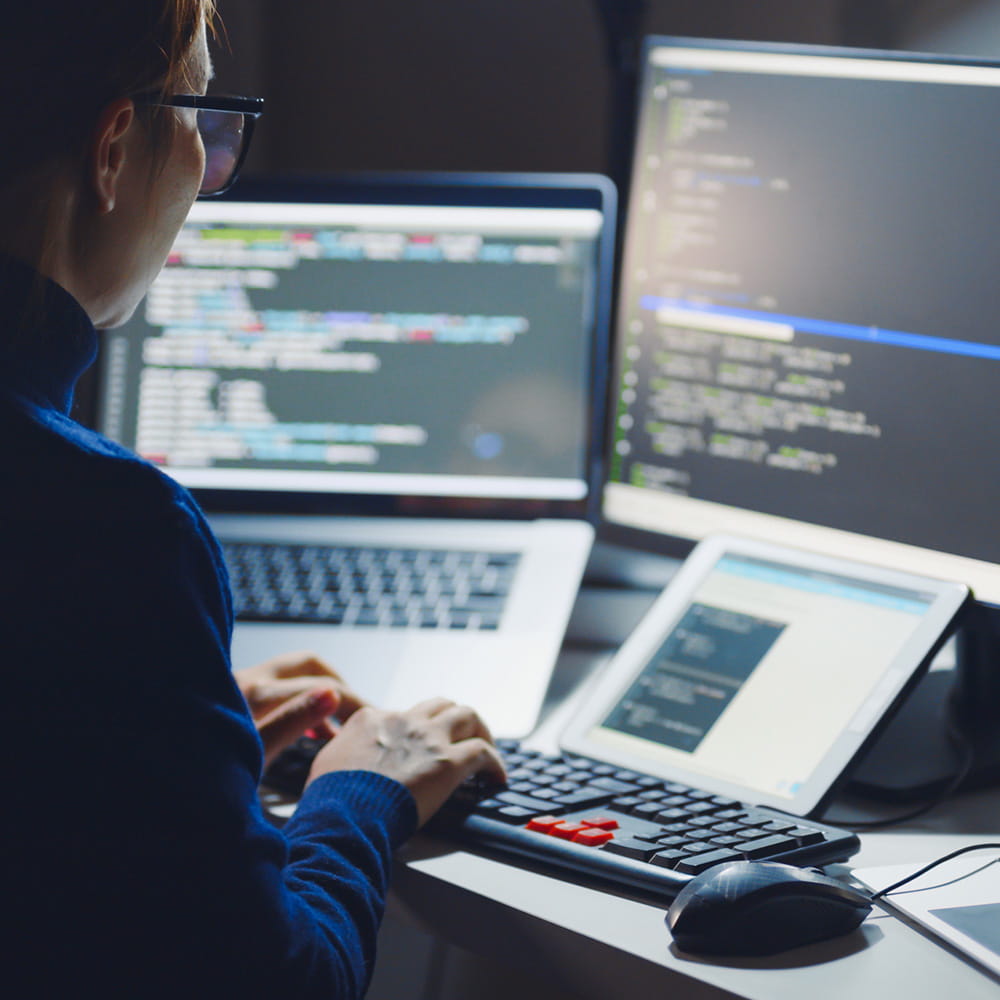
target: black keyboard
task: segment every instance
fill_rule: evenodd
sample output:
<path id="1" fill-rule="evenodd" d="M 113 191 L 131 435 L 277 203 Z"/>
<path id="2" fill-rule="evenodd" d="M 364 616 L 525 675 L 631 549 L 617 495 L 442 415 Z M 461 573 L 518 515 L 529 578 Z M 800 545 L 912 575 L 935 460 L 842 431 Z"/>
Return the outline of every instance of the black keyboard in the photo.
<path id="1" fill-rule="evenodd" d="M 572 756 L 548 756 L 508 739 L 497 742 L 508 768 L 508 786 L 491 789 L 474 780 L 461 787 L 431 823 L 429 830 L 449 838 L 497 850 L 558 871 L 563 871 L 657 900 L 668 901 L 694 876 L 715 865 L 735 860 L 775 860 L 807 867 L 848 860 L 861 845 L 855 833 L 617 767 Z M 304 738 L 273 761 L 261 784 L 293 797 L 299 795 L 321 741 Z"/>
<path id="2" fill-rule="evenodd" d="M 775 860 L 807 867 L 846 860 L 861 847 L 857 836 L 851 832 L 602 763 L 569 756 L 547 756 L 511 741 L 499 742 L 508 768 L 508 787 L 490 792 L 474 782 L 460 790 L 433 821 L 434 832 L 483 846 L 658 899 L 671 900 L 689 879 L 713 866 L 735 860 Z"/>
<path id="3" fill-rule="evenodd" d="M 234 595 L 236 617 L 242 620 L 310 622 L 354 626 L 431 629 L 497 630 L 520 557 L 517 552 L 484 552 L 461 550 L 315 546 L 249 542 L 227 542 L 222 545 Z"/>

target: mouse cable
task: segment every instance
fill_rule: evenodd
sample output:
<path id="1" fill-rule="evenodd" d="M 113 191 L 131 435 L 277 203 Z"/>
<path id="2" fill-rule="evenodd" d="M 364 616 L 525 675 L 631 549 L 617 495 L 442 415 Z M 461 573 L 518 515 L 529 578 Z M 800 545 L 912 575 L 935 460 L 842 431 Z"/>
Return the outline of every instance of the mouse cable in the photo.
<path id="1" fill-rule="evenodd" d="M 947 734 L 962 756 L 962 760 L 956 772 L 946 782 L 942 790 L 932 799 L 915 808 L 897 816 L 877 820 L 863 821 L 840 820 L 823 816 L 824 822 L 858 831 L 880 829 L 908 821 L 922 816 L 930 812 L 953 795 L 965 781 L 972 769 L 975 759 L 975 750 L 972 741 L 959 727 L 952 713 L 950 713 Z"/>
<path id="2" fill-rule="evenodd" d="M 873 894 L 872 900 L 876 901 L 897 890 L 937 867 L 959 856 L 977 851 L 989 849 L 1000 850 L 1000 843 L 983 842 L 956 850 L 926 865 L 916 872 L 904 878 L 884 889 Z"/>

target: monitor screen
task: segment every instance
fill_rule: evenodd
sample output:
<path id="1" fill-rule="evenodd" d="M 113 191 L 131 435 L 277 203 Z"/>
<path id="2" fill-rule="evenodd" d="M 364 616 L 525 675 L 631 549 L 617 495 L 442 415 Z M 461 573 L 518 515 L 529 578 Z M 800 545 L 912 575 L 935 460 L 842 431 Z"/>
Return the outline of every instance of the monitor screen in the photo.
<path id="1" fill-rule="evenodd" d="M 1000 66 L 922 56 L 655 38 L 646 45 L 638 133 L 619 288 L 608 476 L 602 506 L 607 524 L 686 544 L 717 531 L 777 541 L 964 582 L 985 602 L 1000 603 L 1000 435 L 993 424 L 1000 385 L 1000 329 L 996 320 L 1000 258 Z"/>
<path id="2" fill-rule="evenodd" d="M 588 489 L 595 333 L 606 222 L 601 205 L 574 205 L 572 189 L 506 188 L 505 204 L 487 187 L 433 184 L 404 186 L 387 182 L 349 200 L 335 186 L 321 197 L 296 201 L 228 199 L 196 203 L 145 303 L 126 327 L 107 333 L 99 390 L 99 428 L 192 488 L 239 493 L 347 494 L 581 501 Z"/>

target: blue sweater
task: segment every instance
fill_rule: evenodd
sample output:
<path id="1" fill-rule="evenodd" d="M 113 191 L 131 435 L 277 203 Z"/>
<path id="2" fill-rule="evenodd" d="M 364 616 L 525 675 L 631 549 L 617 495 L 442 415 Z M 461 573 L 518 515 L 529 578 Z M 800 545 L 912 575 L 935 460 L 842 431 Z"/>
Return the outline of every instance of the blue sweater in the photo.
<path id="1" fill-rule="evenodd" d="M 226 573 L 217 545 L 191 495 L 148 463 L 68 418 L 75 381 L 96 355 L 97 336 L 84 311 L 65 291 L 13 262 L 1 262 L 0 271 L 0 650 L 4 667 L 0 707 L 0 787 L 3 797 L 0 897 L 7 912 L 0 938 L 0 984 L 8 996 L 319 997 L 336 1000 L 360 996 L 368 984 L 392 851 L 417 825 L 414 801 L 404 786 L 371 772 L 327 774 L 310 785 L 293 819 L 280 832 L 261 814 L 256 793 L 263 751 L 227 659 L 233 615 Z"/>

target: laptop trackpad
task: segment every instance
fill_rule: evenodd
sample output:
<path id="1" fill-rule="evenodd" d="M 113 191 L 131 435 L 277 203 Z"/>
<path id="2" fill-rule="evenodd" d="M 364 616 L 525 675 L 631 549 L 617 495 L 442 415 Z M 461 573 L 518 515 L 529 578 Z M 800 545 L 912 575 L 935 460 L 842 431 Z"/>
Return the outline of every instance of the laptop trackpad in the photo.
<path id="1" fill-rule="evenodd" d="M 363 698 L 384 709 L 405 709 L 427 699 L 440 696 L 475 707 L 495 736 L 522 736 L 531 730 L 548 686 L 550 652 L 532 636 L 522 639 L 493 634 L 484 643 L 482 634 L 430 633 L 401 629 L 396 632 L 301 624 L 240 623 L 235 630 L 232 649 L 233 668 L 238 670 L 294 650 L 312 651 L 331 665 Z"/>
<path id="2" fill-rule="evenodd" d="M 237 623 L 232 642 L 232 662 L 234 670 L 246 668 L 273 657 L 295 651 L 311 651 L 330 665 L 365 699 L 379 706 L 387 704 L 393 678 L 399 669 L 405 653 L 405 633 L 387 634 L 346 629 L 324 625 L 248 623 Z"/>

